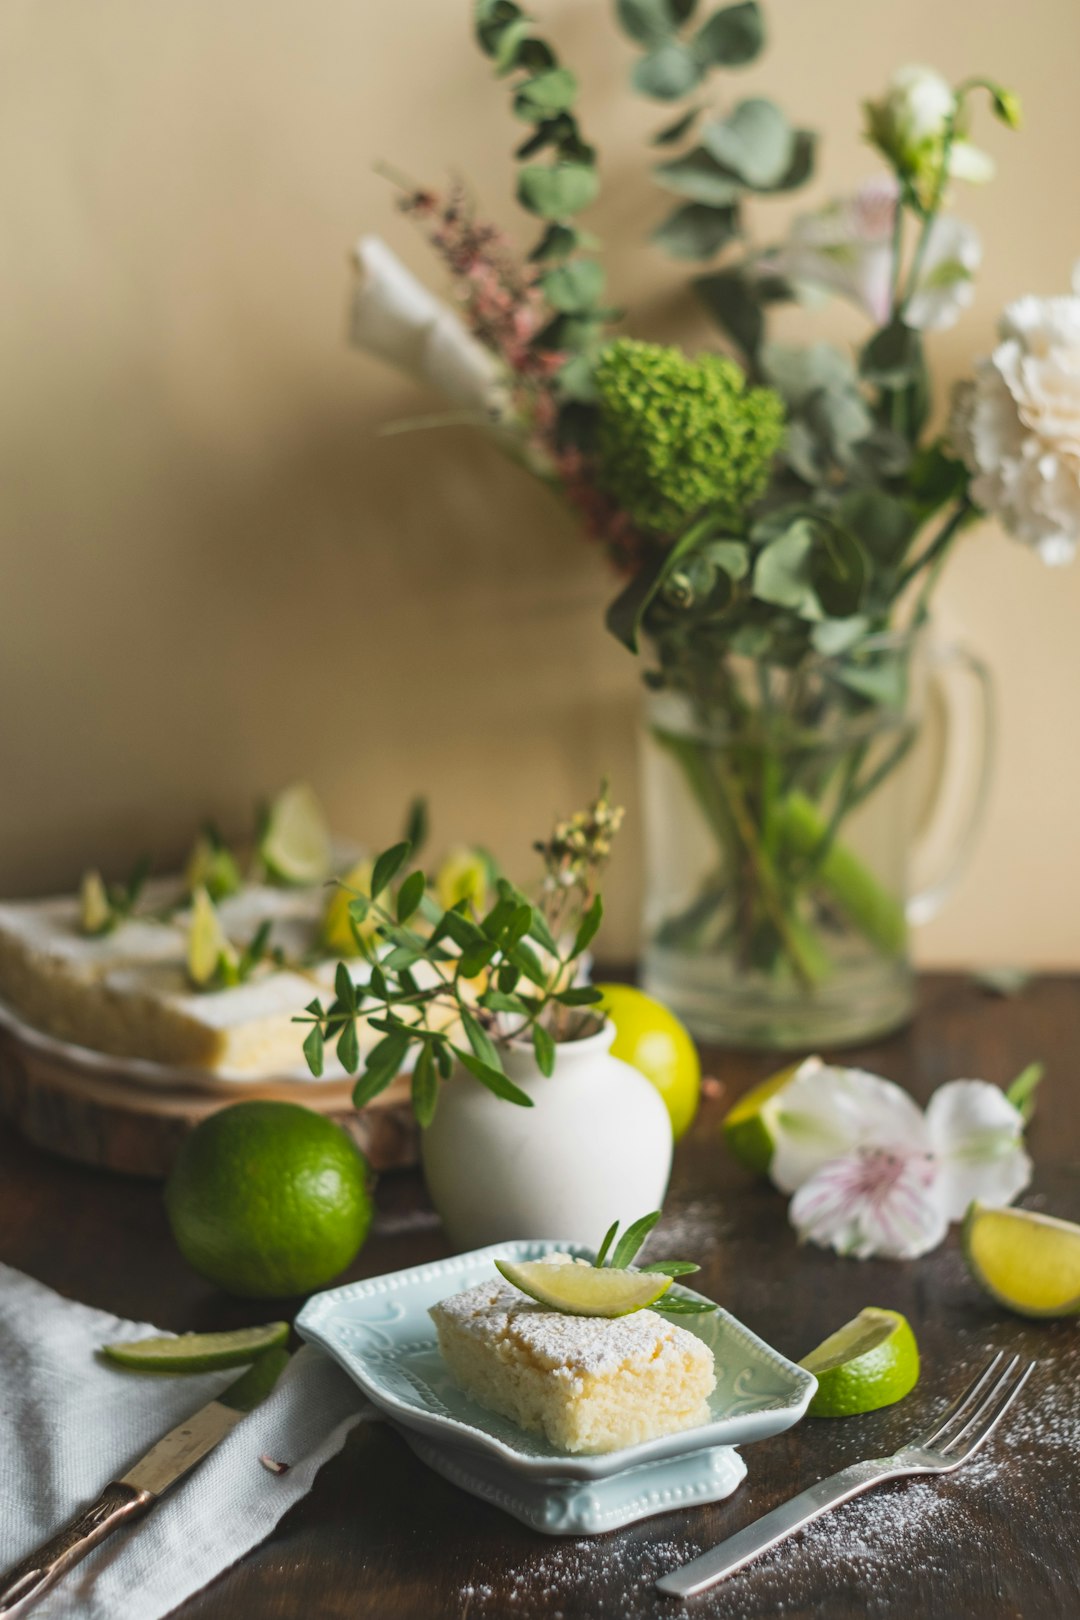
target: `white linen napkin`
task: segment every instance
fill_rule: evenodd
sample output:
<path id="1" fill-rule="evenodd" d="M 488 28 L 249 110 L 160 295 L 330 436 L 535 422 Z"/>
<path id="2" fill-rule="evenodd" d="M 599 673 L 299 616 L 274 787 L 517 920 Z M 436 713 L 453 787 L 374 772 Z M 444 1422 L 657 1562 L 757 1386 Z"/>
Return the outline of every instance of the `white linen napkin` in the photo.
<path id="1" fill-rule="evenodd" d="M 94 1354 L 104 1342 L 139 1338 L 159 1330 L 71 1302 L 19 1272 L 0 1264 L 0 1574 L 92 1502 L 106 1483 L 124 1473 L 156 1440 L 239 1377 L 243 1369 L 189 1376 L 138 1374 L 112 1366 Z M 36 1620 L 159 1620 L 267 1536 L 288 1508 L 308 1491 L 319 1467 L 339 1450 L 353 1425 L 376 1414 L 349 1378 L 323 1353 L 307 1345 L 295 1354 L 268 1400 L 242 1421 L 197 1468 L 130 1529 L 121 1529 L 68 1574 L 32 1608 Z M 258 1460 L 262 1454 L 291 1465 L 286 1473 L 272 1474 Z"/>

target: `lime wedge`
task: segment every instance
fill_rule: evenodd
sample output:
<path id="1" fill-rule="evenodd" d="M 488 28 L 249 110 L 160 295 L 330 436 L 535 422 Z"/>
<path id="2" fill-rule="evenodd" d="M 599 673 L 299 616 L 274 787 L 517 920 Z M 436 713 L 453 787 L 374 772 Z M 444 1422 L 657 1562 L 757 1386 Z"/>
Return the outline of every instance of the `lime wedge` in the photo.
<path id="1" fill-rule="evenodd" d="M 611 1318 L 623 1316 L 651 1305 L 663 1295 L 671 1285 L 671 1278 L 660 1274 L 610 1268 L 597 1268 L 586 1263 L 532 1262 L 513 1263 L 496 1260 L 495 1265 L 505 1279 L 530 1297 L 551 1309 L 565 1314 Z"/>
<path id="2" fill-rule="evenodd" d="M 327 953 L 351 958 L 359 953 L 348 906 L 358 893 L 369 895 L 373 868 L 371 861 L 363 861 L 353 866 L 340 881 L 346 887 L 336 887 L 331 891 L 322 919 L 320 931 L 320 944 Z M 376 920 L 370 916 L 362 923 L 356 923 L 356 929 L 362 939 L 375 938 Z"/>
<path id="3" fill-rule="evenodd" d="M 434 882 L 436 896 L 443 908 L 448 910 L 463 899 L 467 899 L 476 911 L 483 912 L 489 885 L 489 860 L 482 851 L 473 848 L 461 847 L 451 851 L 437 871 Z"/>
<path id="4" fill-rule="evenodd" d="M 193 895 L 191 918 L 188 933 L 188 948 L 187 963 L 189 976 L 194 984 L 200 987 L 208 985 L 221 970 L 224 978 L 228 978 L 230 970 L 235 970 L 238 959 L 235 949 L 225 934 L 218 915 L 210 898 L 205 889 L 197 888 Z"/>
<path id="5" fill-rule="evenodd" d="M 256 1327 L 222 1332 L 188 1333 L 177 1336 L 157 1336 L 135 1341 L 109 1344 L 102 1347 L 104 1356 L 125 1367 L 139 1371 L 197 1373 L 249 1363 L 268 1349 L 285 1344 L 289 1333 L 289 1323 L 280 1321 Z"/>
<path id="6" fill-rule="evenodd" d="M 918 1381 L 920 1369 L 918 1348 L 912 1330 L 904 1317 L 898 1312 L 868 1307 L 825 1340 L 799 1363 L 818 1378 L 818 1389 L 807 1410 L 812 1416 L 837 1417 L 869 1412 L 894 1403 L 906 1396 Z"/>
<path id="7" fill-rule="evenodd" d="M 330 832 L 322 808 L 310 787 L 300 782 L 286 789 L 270 806 L 259 848 L 259 853 L 269 873 L 280 882 L 292 885 L 312 885 L 324 881 L 330 874 L 332 859 Z"/>
<path id="8" fill-rule="evenodd" d="M 963 1248 L 972 1277 L 1002 1304 L 1021 1315 L 1032 1317 L 1062 1317 L 1080 1315 L 1080 1225 L 1015 1208 L 987 1209 L 974 1202 L 966 1215 L 963 1231 Z"/>
<path id="9" fill-rule="evenodd" d="M 243 882 L 236 860 L 229 850 L 203 833 L 197 840 L 185 869 L 185 882 L 189 893 L 203 887 L 214 901 L 219 901 L 240 891 Z"/>
<path id="10" fill-rule="evenodd" d="M 97 870 L 89 870 L 83 877 L 80 889 L 80 928 L 84 934 L 93 936 L 105 933 L 113 921 L 112 911 L 103 879 Z"/>
<path id="11" fill-rule="evenodd" d="M 760 1083 L 737 1101 L 722 1121 L 722 1130 L 727 1147 L 739 1163 L 758 1174 L 767 1173 L 774 1149 L 774 1138 L 770 1118 L 779 1108 L 779 1095 L 799 1070 L 802 1064 L 796 1063 L 787 1067 Z"/>

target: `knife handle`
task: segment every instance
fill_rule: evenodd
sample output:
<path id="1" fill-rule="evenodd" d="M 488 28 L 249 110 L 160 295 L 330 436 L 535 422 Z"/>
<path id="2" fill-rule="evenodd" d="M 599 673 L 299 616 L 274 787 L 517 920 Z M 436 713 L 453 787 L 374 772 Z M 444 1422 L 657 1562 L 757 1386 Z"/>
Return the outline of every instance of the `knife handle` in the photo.
<path id="1" fill-rule="evenodd" d="M 127 1484 L 110 1482 L 94 1503 L 0 1578 L 0 1614 L 10 1617 L 20 1613 L 68 1570 L 122 1524 L 146 1511 L 156 1499 L 152 1493 Z"/>

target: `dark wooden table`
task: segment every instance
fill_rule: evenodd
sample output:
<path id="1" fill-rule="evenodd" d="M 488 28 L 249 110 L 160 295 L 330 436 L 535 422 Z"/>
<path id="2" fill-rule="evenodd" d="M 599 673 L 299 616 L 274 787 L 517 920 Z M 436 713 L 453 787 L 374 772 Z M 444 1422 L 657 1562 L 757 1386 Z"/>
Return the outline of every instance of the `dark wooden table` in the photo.
<path id="1" fill-rule="evenodd" d="M 654 1576 L 738 1529 L 794 1492 L 852 1460 L 889 1451 L 964 1383 L 992 1346 L 1023 1351 L 1041 1362 L 1022 1409 L 975 1464 L 952 1478 L 887 1487 L 839 1510 L 750 1571 L 689 1606 L 695 1616 L 885 1616 L 974 1620 L 1080 1616 L 1080 1322 L 1027 1323 L 995 1307 L 969 1279 L 955 1241 L 918 1263 L 853 1262 L 795 1245 L 781 1196 L 732 1165 L 718 1137 L 719 1118 L 733 1097 L 777 1065 L 765 1057 L 709 1052 L 706 1068 L 724 1082 L 725 1098 L 707 1104 L 680 1150 L 656 1251 L 697 1258 L 705 1266 L 699 1286 L 794 1359 L 867 1304 L 898 1308 L 911 1320 L 923 1351 L 924 1377 L 905 1403 L 848 1421 L 808 1420 L 791 1432 L 747 1449 L 748 1479 L 728 1502 L 658 1517 L 606 1537 L 562 1541 L 538 1535 L 429 1473 L 384 1424 L 361 1425 L 270 1539 L 176 1613 L 184 1620 L 259 1620 L 306 1615 L 412 1620 L 546 1617 L 550 1620 L 626 1620 L 679 1614 L 680 1605 L 653 1592 Z M 177 1330 L 229 1326 L 265 1318 L 265 1308 L 228 1300 L 189 1272 L 170 1243 L 157 1186 L 74 1167 L 29 1148 L 9 1133 L 0 1138 L 0 1257 L 75 1299 Z M 960 976 L 930 976 L 922 985 L 918 1020 L 904 1033 L 846 1058 L 907 1085 L 921 1101 L 945 1079 L 974 1076 L 1004 1084 L 1033 1057 L 1046 1062 L 1047 1074 L 1029 1141 L 1038 1169 L 1024 1204 L 1080 1220 L 1080 978 L 1045 978 L 1012 999 L 994 999 Z M 446 1253 L 416 1174 L 387 1176 L 379 1188 L 380 1221 L 351 1274 L 366 1277 Z"/>

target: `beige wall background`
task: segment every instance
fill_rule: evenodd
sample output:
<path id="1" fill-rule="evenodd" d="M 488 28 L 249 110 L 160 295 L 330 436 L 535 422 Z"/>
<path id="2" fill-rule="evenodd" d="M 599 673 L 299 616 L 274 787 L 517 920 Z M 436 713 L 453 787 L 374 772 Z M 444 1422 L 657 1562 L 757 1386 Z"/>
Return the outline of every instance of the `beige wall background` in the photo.
<path id="1" fill-rule="evenodd" d="M 549 498 L 466 430 L 379 439 L 378 424 L 433 407 L 429 397 L 344 344 L 348 246 L 361 229 L 378 231 L 421 274 L 439 275 L 371 165 L 380 157 L 435 185 L 453 168 L 470 179 L 484 208 L 522 236 L 529 226 L 509 200 L 514 123 L 470 37 L 468 0 L 183 0 L 5 0 L 0 79 L 0 892 L 30 894 L 71 884 L 89 861 L 121 872 L 142 847 L 175 858 L 206 813 L 239 831 L 257 794 L 304 774 L 319 788 L 341 830 L 374 841 L 392 838 L 412 792 L 429 792 L 440 842 L 482 836 L 524 876 L 530 839 L 587 795 L 603 768 L 635 812 L 637 669 L 599 624 L 611 586 L 601 563 Z M 1000 162 L 996 186 L 956 198 L 986 241 L 976 310 L 933 344 L 941 375 L 957 375 L 989 344 L 999 306 L 1024 290 L 1063 291 L 1080 248 L 1080 6 L 1062 0 L 771 0 L 772 47 L 761 65 L 727 81 L 733 95 L 761 87 L 827 136 L 815 199 L 855 183 L 874 166 L 858 135 L 858 103 L 905 60 L 928 60 L 956 79 L 975 70 L 1000 76 L 1024 97 L 1028 128 L 1014 138 L 985 118 L 977 135 Z M 968 539 L 940 596 L 943 618 L 994 666 L 1001 695 L 999 768 L 990 821 L 950 907 L 919 936 L 925 962 L 1080 965 L 1079 569 L 1053 573 L 989 528 Z M 659 120 L 625 85 L 633 54 L 611 25 L 607 0 L 535 0 L 535 11 L 586 84 L 586 121 L 603 150 L 605 191 L 590 223 L 609 241 L 612 288 L 641 335 L 707 338 L 678 268 L 642 240 L 665 203 L 648 181 L 644 136 Z M 633 813 L 613 875 L 606 950 L 629 955 L 636 937 L 639 826 Z M 777 208 L 756 214 L 763 235 L 782 228 Z"/>

